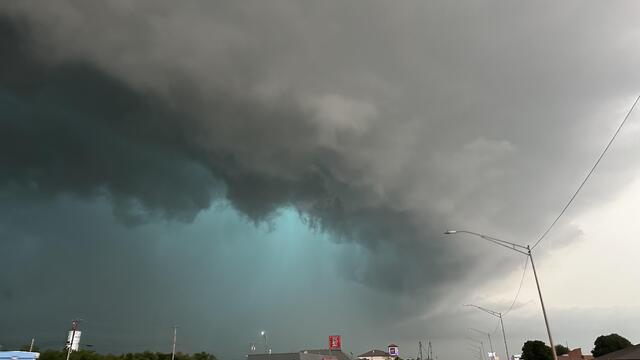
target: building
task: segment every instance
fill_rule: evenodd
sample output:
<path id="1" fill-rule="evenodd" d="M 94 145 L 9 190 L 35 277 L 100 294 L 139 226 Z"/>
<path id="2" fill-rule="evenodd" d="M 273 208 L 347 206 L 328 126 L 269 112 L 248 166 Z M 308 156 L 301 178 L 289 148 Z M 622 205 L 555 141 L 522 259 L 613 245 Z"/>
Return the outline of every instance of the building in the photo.
<path id="1" fill-rule="evenodd" d="M 20 351 L 0 351 L 0 360 L 35 360 L 39 358 L 40 354 L 40 353 L 36 352 Z"/>
<path id="2" fill-rule="evenodd" d="M 595 358 L 595 360 L 640 360 L 640 344 L 634 345 L 621 350 L 615 351 Z"/>
<path id="3" fill-rule="evenodd" d="M 303 350 L 298 352 L 284 353 L 252 353 L 247 355 L 247 360 L 330 360 L 355 360 L 340 350 L 317 349 L 319 350 Z"/>
<path id="4" fill-rule="evenodd" d="M 575 348 L 577 349 L 570 350 L 568 354 L 563 354 L 565 355 L 558 356 L 558 360 L 592 360 L 595 358 L 591 355 L 583 355 L 581 349 L 582 348 Z"/>
<path id="5" fill-rule="evenodd" d="M 358 356 L 358 359 L 363 360 L 388 360 L 392 359 L 392 355 L 391 357 L 388 352 L 381 350 L 374 349 L 362 354 Z"/>
<path id="6" fill-rule="evenodd" d="M 328 349 L 318 349 L 316 350 L 303 350 L 302 352 L 304 353 L 321 355 L 325 357 L 331 356 L 331 357 L 336 359 L 337 360 L 354 360 L 352 356 L 345 353 L 341 350 L 333 350 L 329 351 Z"/>

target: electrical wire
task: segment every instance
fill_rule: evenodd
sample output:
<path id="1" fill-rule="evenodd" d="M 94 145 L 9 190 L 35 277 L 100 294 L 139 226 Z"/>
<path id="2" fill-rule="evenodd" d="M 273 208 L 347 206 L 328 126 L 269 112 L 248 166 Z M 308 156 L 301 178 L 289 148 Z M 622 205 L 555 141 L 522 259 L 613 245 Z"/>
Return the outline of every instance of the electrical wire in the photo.
<path id="1" fill-rule="evenodd" d="M 520 284 L 514 299 L 510 306 L 508 310 L 502 314 L 503 317 L 507 315 L 513 308 L 520 294 L 523 284 L 527 269 L 529 261 L 529 257 L 528 256 L 525 258 L 525 262 L 523 272 L 521 279 Z"/>
<path id="2" fill-rule="evenodd" d="M 558 221 L 564 214 L 573 201 L 581 190 L 596 168 L 608 150 L 619 133 L 640 99 L 640 96 L 638 96 L 628 112 L 619 126 L 591 169 L 586 176 L 578 188 L 573 195 L 562 209 L 559 214 L 546 230 L 539 238 L 536 242 L 530 249 L 533 249 L 542 241 L 555 225 Z"/>

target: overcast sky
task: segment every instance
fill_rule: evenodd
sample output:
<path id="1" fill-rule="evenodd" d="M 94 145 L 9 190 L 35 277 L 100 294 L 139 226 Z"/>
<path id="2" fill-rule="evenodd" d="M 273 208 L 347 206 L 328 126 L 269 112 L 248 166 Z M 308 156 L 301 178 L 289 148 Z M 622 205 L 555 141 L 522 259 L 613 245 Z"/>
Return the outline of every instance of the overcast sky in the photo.
<path id="1" fill-rule="evenodd" d="M 640 4 L 633 1 L 597 2 L 255 1 L 108 1 L 4 2 L 0 4 L 0 215 L 0 343 L 5 348 L 21 346 L 35 336 L 39 346 L 60 348 L 71 318 L 82 317 L 83 341 L 101 352 L 170 351 L 171 326 L 178 326 L 178 351 L 210 351 L 224 359 L 240 360 L 264 328 L 275 352 L 325 347 L 329 334 L 342 334 L 344 349 L 356 354 L 397 342 L 403 357 L 415 357 L 418 340 L 431 339 L 439 359 L 469 358 L 469 326 L 491 332 L 498 355 L 505 358 L 494 318 L 461 305 L 471 303 L 504 312 L 510 352 L 517 353 L 526 339 L 547 340 L 530 264 L 523 276 L 524 257 L 473 237 L 442 235 L 449 228 L 468 229 L 524 244 L 533 244 L 570 198 L 640 93 Z M 636 344 L 640 339 L 638 244 L 640 202 L 640 113 L 633 113 L 606 156 L 569 210 L 534 252 L 555 341 L 589 352 L 596 336 L 616 331 Z"/>

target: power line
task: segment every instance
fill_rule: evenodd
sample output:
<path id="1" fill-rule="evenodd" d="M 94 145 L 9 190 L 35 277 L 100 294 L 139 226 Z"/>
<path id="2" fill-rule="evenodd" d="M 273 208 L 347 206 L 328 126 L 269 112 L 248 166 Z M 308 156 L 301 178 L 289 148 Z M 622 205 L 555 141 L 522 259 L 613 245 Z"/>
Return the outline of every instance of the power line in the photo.
<path id="1" fill-rule="evenodd" d="M 506 312 L 503 313 L 503 316 L 506 316 L 513 308 L 518 298 L 522 288 L 527 269 L 527 268 L 529 261 L 529 257 L 526 257 L 523 272 L 519 286 L 519 287 L 516 294 L 514 299 L 509 308 Z"/>
<path id="2" fill-rule="evenodd" d="M 619 126 L 591 169 L 586 176 L 578 188 L 573 195 L 562 209 L 559 214 L 546 230 L 539 238 L 536 242 L 530 249 L 533 249 L 542 241 L 563 215 L 567 209 L 571 204 L 585 184 L 592 174 L 597 166 L 600 162 L 608 150 L 619 133 L 640 99 L 640 96 L 638 96 L 628 112 Z"/>

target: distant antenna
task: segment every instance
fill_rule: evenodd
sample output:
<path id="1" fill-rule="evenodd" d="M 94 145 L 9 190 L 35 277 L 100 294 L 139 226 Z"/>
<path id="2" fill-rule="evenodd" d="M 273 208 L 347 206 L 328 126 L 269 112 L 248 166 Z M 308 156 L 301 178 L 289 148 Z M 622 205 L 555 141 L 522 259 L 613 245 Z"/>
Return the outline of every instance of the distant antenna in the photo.
<path id="1" fill-rule="evenodd" d="M 423 360 L 423 350 L 422 343 L 420 340 L 418 343 L 418 349 L 417 360 Z"/>

